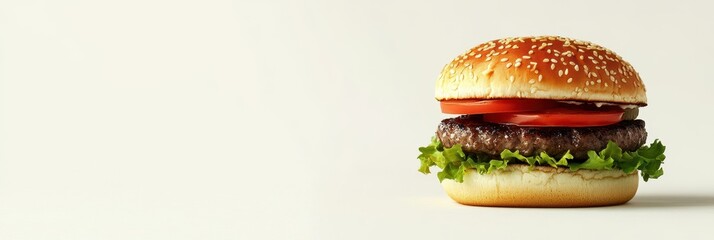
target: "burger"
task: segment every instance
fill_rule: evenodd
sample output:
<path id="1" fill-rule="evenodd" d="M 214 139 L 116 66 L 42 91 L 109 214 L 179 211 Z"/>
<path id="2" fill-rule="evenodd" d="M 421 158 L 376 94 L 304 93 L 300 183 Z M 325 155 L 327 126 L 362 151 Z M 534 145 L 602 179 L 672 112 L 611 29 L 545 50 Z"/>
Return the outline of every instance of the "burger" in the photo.
<path id="1" fill-rule="evenodd" d="M 427 174 L 438 168 L 437 176 L 448 196 L 459 203 L 467 205 L 517 207 L 580 207 L 624 204 L 635 196 L 640 176 L 645 182 L 662 176 L 665 146 L 657 139 L 646 146 L 647 136 L 644 120 L 638 119 L 639 108 L 647 106 L 646 89 L 639 75 L 631 65 L 611 50 L 589 42 L 555 36 L 534 36 L 498 39 L 475 46 L 456 58 L 444 67 L 436 83 L 436 97 L 443 113 L 459 115 L 441 121 L 429 145 L 419 148 L 420 172 Z"/>

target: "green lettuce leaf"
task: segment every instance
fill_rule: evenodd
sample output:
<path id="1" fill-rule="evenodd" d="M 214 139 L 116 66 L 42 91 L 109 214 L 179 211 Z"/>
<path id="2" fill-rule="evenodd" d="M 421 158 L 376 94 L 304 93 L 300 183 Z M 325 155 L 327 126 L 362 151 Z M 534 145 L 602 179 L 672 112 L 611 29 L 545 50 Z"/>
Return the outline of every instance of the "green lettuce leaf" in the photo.
<path id="1" fill-rule="evenodd" d="M 663 175 L 662 165 L 665 158 L 665 147 L 658 139 L 648 146 L 643 146 L 636 151 L 631 152 L 622 150 L 616 143 L 609 141 L 606 147 L 598 152 L 592 150 L 587 152 L 588 158 L 582 162 L 568 162 L 574 158 L 569 151 L 557 159 L 543 152 L 534 156 L 524 156 L 517 151 L 503 150 L 500 155 L 500 159 L 492 159 L 485 155 L 463 153 L 462 146 L 458 144 L 446 149 L 436 137 L 432 137 L 431 143 L 427 146 L 418 148 L 421 154 L 417 157 L 421 163 L 418 171 L 429 175 L 431 166 L 437 166 L 442 170 L 436 174 L 439 180 L 450 179 L 463 183 L 463 175 L 470 170 L 474 170 L 480 174 L 489 174 L 495 171 L 506 169 L 509 162 L 519 161 L 528 164 L 532 169 L 536 166 L 567 167 L 573 172 L 581 169 L 592 170 L 599 170 L 620 169 L 629 174 L 639 169 L 643 180 L 655 179 Z"/>
<path id="2" fill-rule="evenodd" d="M 611 170 L 614 164 L 614 159 L 611 157 L 605 157 L 605 158 L 591 150 L 587 152 L 588 158 L 585 162 L 581 163 L 573 164 L 570 165 L 570 171 L 576 171 L 581 169 L 596 170 Z"/>

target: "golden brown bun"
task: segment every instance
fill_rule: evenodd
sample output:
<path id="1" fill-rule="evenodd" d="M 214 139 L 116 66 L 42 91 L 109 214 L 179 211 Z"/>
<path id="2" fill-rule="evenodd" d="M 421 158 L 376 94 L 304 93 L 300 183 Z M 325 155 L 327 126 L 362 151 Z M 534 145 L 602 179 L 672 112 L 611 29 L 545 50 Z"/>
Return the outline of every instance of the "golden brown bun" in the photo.
<path id="1" fill-rule="evenodd" d="M 609 49 L 588 42 L 553 36 L 543 36 L 539 37 L 524 37 L 500 39 L 484 43 L 473 48 L 456 58 L 449 64 L 444 67 L 436 85 L 436 100 L 463 99 L 491 99 L 514 98 L 567 100 L 622 103 L 646 105 L 647 101 L 645 88 L 638 74 L 631 65 Z"/>
<path id="2" fill-rule="evenodd" d="M 580 170 L 573 172 L 566 168 L 538 167 L 531 171 L 527 165 L 510 165 L 504 170 L 481 175 L 471 170 L 465 174 L 462 184 L 446 178 L 442 183 L 447 194 L 458 203 L 469 205 L 515 207 L 579 207 L 617 205 L 628 202 L 636 194 L 639 179 L 636 171 L 631 174 L 627 174 L 620 170 L 604 170 L 600 171 Z"/>

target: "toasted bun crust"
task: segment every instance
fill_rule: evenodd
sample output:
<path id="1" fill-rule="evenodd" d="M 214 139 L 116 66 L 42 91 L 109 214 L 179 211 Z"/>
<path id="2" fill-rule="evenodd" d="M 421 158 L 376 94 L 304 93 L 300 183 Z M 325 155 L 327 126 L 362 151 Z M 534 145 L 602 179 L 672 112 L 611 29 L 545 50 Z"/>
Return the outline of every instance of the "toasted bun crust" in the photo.
<path id="1" fill-rule="evenodd" d="M 588 42 L 556 36 L 541 36 L 498 39 L 478 45 L 456 58 L 444 67 L 436 84 L 436 100 L 465 99 L 490 99 L 513 98 L 566 100 L 623 103 L 641 105 L 646 105 L 647 101 L 645 88 L 638 74 L 631 65 L 609 49 Z"/>
<path id="2" fill-rule="evenodd" d="M 627 174 L 620 170 L 606 170 L 600 171 L 580 170 L 573 172 L 565 168 L 537 167 L 532 171 L 525 165 L 510 165 L 504 170 L 482 175 L 472 171 L 465 174 L 462 184 L 446 178 L 442 183 L 447 194 L 456 202 L 467 205 L 514 207 L 579 207 L 617 205 L 628 202 L 636 194 L 639 179 L 637 173 Z"/>

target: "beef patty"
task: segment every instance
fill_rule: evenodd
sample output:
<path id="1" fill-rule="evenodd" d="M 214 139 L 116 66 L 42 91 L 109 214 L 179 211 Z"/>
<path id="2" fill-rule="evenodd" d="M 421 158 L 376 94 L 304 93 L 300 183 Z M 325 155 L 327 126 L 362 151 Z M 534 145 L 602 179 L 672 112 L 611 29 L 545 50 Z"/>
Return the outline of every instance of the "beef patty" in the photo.
<path id="1" fill-rule="evenodd" d="M 479 115 L 464 115 L 454 118 L 444 119 L 438 127 L 437 136 L 446 148 L 460 143 L 464 152 L 485 154 L 495 156 L 499 155 L 504 149 L 515 150 L 526 156 L 532 156 L 544 151 L 550 155 L 560 157 L 568 150 L 577 159 L 586 159 L 588 150 L 598 151 L 605 148 L 609 139 L 619 145 L 625 151 L 635 151 L 645 143 L 647 136 L 644 120 L 626 120 L 609 126 L 572 128 L 564 127 L 522 127 L 484 122 Z"/>

